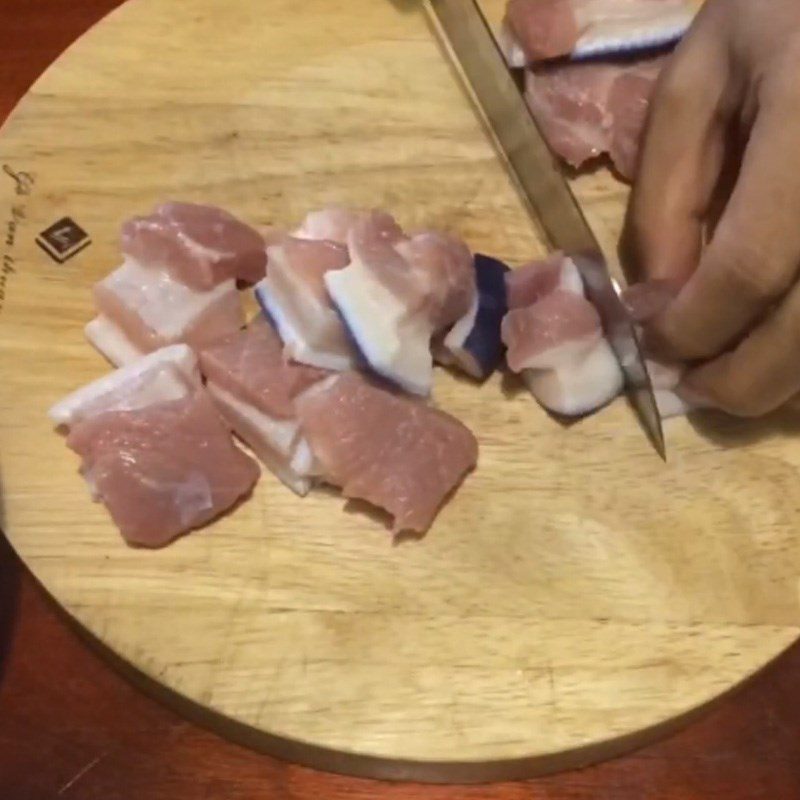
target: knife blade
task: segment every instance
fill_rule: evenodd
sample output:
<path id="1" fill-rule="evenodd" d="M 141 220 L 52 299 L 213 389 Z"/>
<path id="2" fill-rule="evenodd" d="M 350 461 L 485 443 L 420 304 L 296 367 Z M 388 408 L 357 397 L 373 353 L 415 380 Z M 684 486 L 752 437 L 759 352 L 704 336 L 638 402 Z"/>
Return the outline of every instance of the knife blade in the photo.
<path id="1" fill-rule="evenodd" d="M 602 250 L 553 154 L 515 82 L 477 0 L 424 0 L 425 9 L 437 35 L 529 208 L 553 248 L 562 250 L 573 258 L 583 278 L 587 297 L 597 308 L 607 337 L 625 378 L 627 396 L 646 434 L 661 457 L 666 460 L 666 448 L 661 419 L 634 325 L 614 286 Z"/>

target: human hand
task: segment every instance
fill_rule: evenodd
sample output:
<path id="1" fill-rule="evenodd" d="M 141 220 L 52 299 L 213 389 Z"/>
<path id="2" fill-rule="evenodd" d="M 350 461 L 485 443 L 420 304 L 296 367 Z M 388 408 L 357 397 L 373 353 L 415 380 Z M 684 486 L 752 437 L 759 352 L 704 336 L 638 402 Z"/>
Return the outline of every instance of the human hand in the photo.
<path id="1" fill-rule="evenodd" d="M 679 390 L 687 398 L 743 416 L 758 416 L 780 407 L 800 394 L 800 66 L 800 2 L 796 0 L 709 0 L 662 75 L 656 92 L 623 237 L 623 256 L 641 279 L 669 280 L 675 285 L 676 298 L 647 325 L 645 345 L 660 357 L 692 362 Z"/>

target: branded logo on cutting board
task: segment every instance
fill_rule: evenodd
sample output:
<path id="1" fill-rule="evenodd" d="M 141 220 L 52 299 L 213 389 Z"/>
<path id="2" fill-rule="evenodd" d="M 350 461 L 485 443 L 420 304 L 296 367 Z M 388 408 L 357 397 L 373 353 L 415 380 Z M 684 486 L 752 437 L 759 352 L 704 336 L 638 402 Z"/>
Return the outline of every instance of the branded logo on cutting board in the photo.
<path id="1" fill-rule="evenodd" d="M 27 201 L 33 190 L 35 179 L 32 173 L 16 169 L 8 164 L 2 164 L 2 175 L 7 176 L 14 184 L 14 200 L 8 211 L 8 215 L 0 224 L 2 231 L 0 238 L 0 313 L 2 313 L 5 303 L 9 283 L 12 277 L 17 271 L 16 245 L 18 240 L 20 231 L 27 221 Z"/>
<path id="2" fill-rule="evenodd" d="M 63 217 L 38 235 L 35 242 L 54 260 L 58 263 L 63 263 L 76 255 L 91 244 L 91 239 L 88 233 L 77 223 L 69 217 Z"/>

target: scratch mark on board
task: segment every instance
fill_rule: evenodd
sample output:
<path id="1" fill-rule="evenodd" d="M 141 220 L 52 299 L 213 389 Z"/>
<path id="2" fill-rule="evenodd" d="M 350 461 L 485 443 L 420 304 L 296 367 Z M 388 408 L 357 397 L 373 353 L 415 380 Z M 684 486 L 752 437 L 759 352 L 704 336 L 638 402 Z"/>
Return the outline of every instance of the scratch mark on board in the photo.
<path id="1" fill-rule="evenodd" d="M 106 755 L 100 755 L 88 763 L 80 770 L 66 783 L 58 791 L 57 795 L 61 796 L 68 791 L 91 770 L 96 767 L 105 756 Z"/>

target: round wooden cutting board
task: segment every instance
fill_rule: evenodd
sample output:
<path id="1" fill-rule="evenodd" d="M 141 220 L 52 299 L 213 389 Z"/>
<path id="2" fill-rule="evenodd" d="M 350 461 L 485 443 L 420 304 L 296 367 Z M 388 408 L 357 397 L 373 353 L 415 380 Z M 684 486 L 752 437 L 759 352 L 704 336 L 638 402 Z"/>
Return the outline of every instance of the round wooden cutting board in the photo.
<path id="1" fill-rule="evenodd" d="M 795 531 L 800 503 L 798 426 L 786 418 L 747 423 L 714 417 L 667 424 L 669 464 L 660 462 L 624 400 L 573 426 L 560 426 L 523 392 L 498 377 L 481 387 L 438 373 L 435 400 L 473 428 L 481 443 L 480 463 L 422 541 L 394 544 L 381 524 L 323 490 L 301 501 L 265 473 L 252 499 L 209 528 L 154 553 L 126 547 L 100 505 L 92 504 L 73 457 L 44 415 L 54 400 L 109 369 L 83 339 L 82 326 L 92 316 L 91 285 L 119 263 L 119 224 L 167 197 L 217 203 L 258 224 L 294 224 L 306 210 L 332 202 L 391 209 L 405 226 L 431 225 L 460 233 L 472 247 L 518 264 L 543 251 L 529 218 L 414 2 L 313 0 L 132 0 L 81 40 L 33 88 L 0 135 L 0 522 L 27 565 L 67 612 L 147 683 L 229 736 L 320 767 L 399 778 L 470 781 L 525 775 L 584 763 L 644 742 L 739 684 L 798 638 L 800 543 Z M 618 231 L 626 193 L 603 171 L 575 182 L 589 218 L 611 254 Z M 503 0 L 486 7 L 496 22 Z"/>

